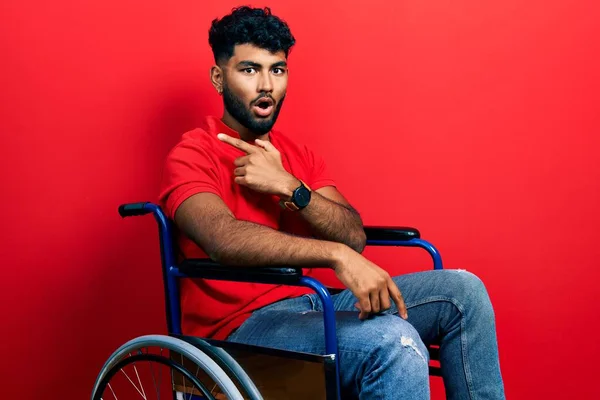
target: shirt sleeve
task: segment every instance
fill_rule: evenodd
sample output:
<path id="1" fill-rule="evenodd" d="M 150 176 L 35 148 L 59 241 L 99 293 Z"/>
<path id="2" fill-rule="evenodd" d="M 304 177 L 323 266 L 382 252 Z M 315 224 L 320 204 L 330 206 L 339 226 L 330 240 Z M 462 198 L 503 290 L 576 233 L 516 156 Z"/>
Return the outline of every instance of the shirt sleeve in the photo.
<path id="1" fill-rule="evenodd" d="M 219 181 L 218 167 L 205 143 L 196 138 L 183 140 L 172 149 L 165 161 L 159 194 L 159 204 L 170 219 L 174 219 L 176 210 L 183 202 L 194 194 L 203 193 L 212 193 L 222 198 L 222 191 Z"/>
<path id="2" fill-rule="evenodd" d="M 336 184 L 324 160 L 321 156 L 306 147 L 305 146 L 306 157 L 308 164 L 310 173 L 309 174 L 309 181 L 305 183 L 313 190 L 317 190 L 323 187 L 330 186 L 336 187 Z"/>

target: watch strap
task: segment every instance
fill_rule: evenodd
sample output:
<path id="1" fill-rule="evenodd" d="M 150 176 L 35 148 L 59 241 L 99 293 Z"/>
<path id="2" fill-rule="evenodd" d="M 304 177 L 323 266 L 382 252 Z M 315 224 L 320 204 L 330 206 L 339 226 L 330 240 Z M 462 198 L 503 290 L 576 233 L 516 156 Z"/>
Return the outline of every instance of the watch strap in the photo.
<path id="1" fill-rule="evenodd" d="M 301 209 L 292 201 L 286 201 L 282 199 L 279 203 L 282 208 L 287 209 L 291 211 L 297 211 Z M 312 192 L 311 188 L 303 181 L 299 179 L 300 183 L 301 181 L 301 186 L 299 187 L 303 186 L 310 192 Z"/>

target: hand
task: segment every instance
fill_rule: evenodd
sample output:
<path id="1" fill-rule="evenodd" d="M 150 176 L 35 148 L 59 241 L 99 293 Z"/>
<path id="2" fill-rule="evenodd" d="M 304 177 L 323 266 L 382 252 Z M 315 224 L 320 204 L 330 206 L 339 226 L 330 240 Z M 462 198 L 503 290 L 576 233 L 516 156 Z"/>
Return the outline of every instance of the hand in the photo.
<path id="1" fill-rule="evenodd" d="M 239 157 L 234 162 L 235 167 L 234 174 L 235 176 L 234 181 L 239 184 L 247 187 L 258 192 L 276 195 L 282 198 L 287 198 L 291 197 L 294 189 L 300 186 L 300 181 L 285 170 L 282 164 L 280 152 L 268 141 L 259 140 L 255 140 L 256 146 L 247 143 L 240 139 L 233 138 L 225 134 L 220 133 L 217 136 L 219 140 L 245 152 L 246 156 Z"/>
<path id="2" fill-rule="evenodd" d="M 336 258 L 333 265 L 334 270 L 339 280 L 356 296 L 358 300 L 354 306 L 360 310 L 359 319 L 363 320 L 371 314 L 375 314 L 389 309 L 391 305 L 390 296 L 395 303 L 400 316 L 405 319 L 408 319 L 407 310 L 401 292 L 388 273 L 356 252 L 344 245 L 342 252 Z"/>

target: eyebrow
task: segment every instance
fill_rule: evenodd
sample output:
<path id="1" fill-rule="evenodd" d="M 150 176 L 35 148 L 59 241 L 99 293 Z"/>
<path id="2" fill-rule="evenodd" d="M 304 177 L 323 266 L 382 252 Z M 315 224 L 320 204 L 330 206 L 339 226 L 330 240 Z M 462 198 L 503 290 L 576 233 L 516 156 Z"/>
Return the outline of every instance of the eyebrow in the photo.
<path id="1" fill-rule="evenodd" d="M 243 66 L 248 67 L 261 68 L 262 66 L 261 64 L 251 61 L 247 60 L 243 60 L 237 64 L 238 67 Z M 271 68 L 280 67 L 286 67 L 287 65 L 286 61 L 280 61 L 271 65 Z"/>

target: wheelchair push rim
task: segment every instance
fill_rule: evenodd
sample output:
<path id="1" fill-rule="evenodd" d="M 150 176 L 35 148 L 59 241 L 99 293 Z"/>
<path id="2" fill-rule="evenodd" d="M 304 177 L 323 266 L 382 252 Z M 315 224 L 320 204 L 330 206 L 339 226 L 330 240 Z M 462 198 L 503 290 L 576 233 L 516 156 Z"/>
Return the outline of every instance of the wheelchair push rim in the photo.
<path id="1" fill-rule="evenodd" d="M 232 380 L 218 364 L 202 351 L 189 343 L 177 338 L 161 335 L 147 335 L 130 340 L 114 352 L 105 363 L 97 377 L 91 396 L 92 400 L 166 399 L 173 400 L 176 391 L 180 392 L 177 397 L 181 399 L 214 399 L 212 392 L 216 389 L 228 399 L 240 400 L 244 398 Z M 199 373 L 205 378 L 210 378 L 210 385 L 206 385 L 206 379 L 200 380 Z"/>

